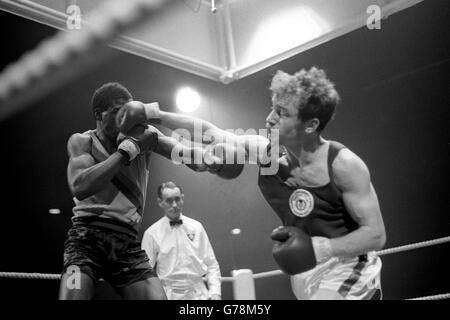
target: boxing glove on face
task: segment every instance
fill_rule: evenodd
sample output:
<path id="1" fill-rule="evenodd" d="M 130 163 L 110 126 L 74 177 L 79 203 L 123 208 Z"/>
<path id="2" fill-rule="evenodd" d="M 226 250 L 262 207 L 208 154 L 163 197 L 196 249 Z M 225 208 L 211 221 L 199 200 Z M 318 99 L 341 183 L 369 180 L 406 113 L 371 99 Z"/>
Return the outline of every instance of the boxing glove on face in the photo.
<path id="1" fill-rule="evenodd" d="M 130 101 L 123 106 L 119 111 L 116 116 L 116 122 L 120 132 L 127 134 L 134 127 L 139 124 L 160 123 L 159 104 L 155 102 L 155 103 L 144 104 L 144 103 L 137 101 Z"/>
<path id="2" fill-rule="evenodd" d="M 133 130 L 129 131 L 133 134 L 127 135 L 120 133 L 117 138 L 118 146 L 118 150 L 122 150 L 128 153 L 130 161 L 134 159 L 138 154 L 153 150 L 155 149 L 158 143 L 158 134 L 150 129 L 148 127 L 143 133 L 139 127 L 137 130 Z"/>
<path id="3" fill-rule="evenodd" d="M 314 268 L 317 264 L 311 237 L 297 227 L 286 226 L 288 227 L 280 227 L 272 231 L 271 237 L 275 242 L 272 249 L 273 256 L 278 265 L 283 272 L 289 275 L 293 275 L 305 272 Z"/>

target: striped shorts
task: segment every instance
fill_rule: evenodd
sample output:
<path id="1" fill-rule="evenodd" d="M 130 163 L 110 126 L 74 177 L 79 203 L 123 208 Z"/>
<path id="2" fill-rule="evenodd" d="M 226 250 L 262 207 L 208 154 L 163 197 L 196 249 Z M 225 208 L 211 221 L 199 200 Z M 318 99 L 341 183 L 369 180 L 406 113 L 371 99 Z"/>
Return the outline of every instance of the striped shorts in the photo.
<path id="1" fill-rule="evenodd" d="M 378 256 L 373 253 L 369 253 L 366 255 L 349 259 L 333 258 L 317 266 L 311 270 L 291 277 L 291 281 L 292 289 L 298 300 L 311 300 L 320 289 L 325 289 L 339 293 L 345 300 L 360 300 L 381 299 L 381 293 L 380 274 L 382 265 L 381 260 Z"/>

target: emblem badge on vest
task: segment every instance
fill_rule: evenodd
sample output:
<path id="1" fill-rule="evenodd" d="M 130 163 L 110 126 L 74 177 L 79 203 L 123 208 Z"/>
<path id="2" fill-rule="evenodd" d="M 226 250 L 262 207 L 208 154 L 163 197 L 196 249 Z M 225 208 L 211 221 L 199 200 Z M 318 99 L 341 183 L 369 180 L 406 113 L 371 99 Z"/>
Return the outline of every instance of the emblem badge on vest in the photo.
<path id="1" fill-rule="evenodd" d="M 190 241 L 194 241 L 195 235 L 194 233 L 187 233 L 187 237 L 188 237 Z"/>
<path id="2" fill-rule="evenodd" d="M 299 217 L 303 218 L 309 215 L 312 211 L 314 207 L 314 199 L 312 195 L 309 191 L 302 189 L 297 189 L 290 195 L 289 202 L 290 208 L 293 214 Z"/>

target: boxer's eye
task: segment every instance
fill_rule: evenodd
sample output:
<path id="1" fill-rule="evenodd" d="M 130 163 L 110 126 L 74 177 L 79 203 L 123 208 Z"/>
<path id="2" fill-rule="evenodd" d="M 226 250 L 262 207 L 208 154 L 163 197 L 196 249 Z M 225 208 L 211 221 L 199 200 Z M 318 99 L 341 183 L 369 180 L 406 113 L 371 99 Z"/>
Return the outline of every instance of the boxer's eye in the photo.
<path id="1" fill-rule="evenodd" d="M 120 107 L 115 107 L 112 109 L 112 113 L 115 114 L 119 113 L 117 112 L 122 108 Z"/>
<path id="2" fill-rule="evenodd" d="M 289 116 L 289 113 L 287 109 L 283 107 L 278 107 L 278 114 L 281 116 L 285 117 Z"/>
<path id="3" fill-rule="evenodd" d="M 272 105 L 271 110 L 277 114 L 279 116 L 281 116 L 281 110 L 279 106 L 273 106 Z"/>

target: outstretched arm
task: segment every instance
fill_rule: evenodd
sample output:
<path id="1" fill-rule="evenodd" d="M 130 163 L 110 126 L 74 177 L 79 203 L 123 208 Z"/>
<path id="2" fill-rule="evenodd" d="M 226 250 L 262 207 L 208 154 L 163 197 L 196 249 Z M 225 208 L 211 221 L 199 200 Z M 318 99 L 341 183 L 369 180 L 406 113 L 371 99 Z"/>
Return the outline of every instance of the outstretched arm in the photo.
<path id="1" fill-rule="evenodd" d="M 168 112 L 161 111 L 157 102 L 149 103 L 144 103 L 137 101 L 130 101 L 123 106 L 119 111 L 116 117 L 118 126 L 121 132 L 127 133 L 138 124 L 161 124 L 166 127 L 173 130 L 178 130 L 182 129 L 186 130 L 190 133 L 192 138 L 198 133 L 194 132 L 197 130 L 199 135 L 198 140 L 202 138 L 206 132 L 213 134 L 218 138 L 226 134 L 226 131 L 220 129 L 209 122 L 189 116 Z"/>
<path id="2" fill-rule="evenodd" d="M 245 161 L 252 163 L 258 163 L 268 164 L 267 159 L 261 159 L 267 155 L 266 150 L 269 143 L 268 139 L 259 135 L 238 135 L 219 128 L 210 122 L 201 119 L 186 115 L 161 111 L 158 103 L 149 103 L 145 104 L 137 101 L 133 101 L 124 105 L 119 112 L 117 116 L 117 120 L 121 132 L 127 132 L 136 125 L 142 123 L 151 123 L 155 121 L 172 130 L 185 139 L 191 141 L 199 142 L 203 144 L 221 144 L 225 143 L 245 150 Z M 157 151 L 157 152 L 168 158 L 170 153 L 172 160 L 174 144 L 178 143 L 177 138 L 175 141 L 165 138 L 160 141 L 166 144 Z"/>
<path id="3" fill-rule="evenodd" d="M 193 170 L 198 172 L 207 171 L 208 169 L 207 165 L 204 162 L 204 158 L 205 150 L 201 147 L 187 146 L 182 143 L 175 138 L 164 135 L 161 131 L 155 128 L 156 127 L 149 126 L 150 130 L 158 134 L 158 142 L 157 146 L 153 151 L 168 159 L 172 161 L 176 164 L 184 164 Z"/>
<path id="4" fill-rule="evenodd" d="M 220 128 L 208 121 L 187 115 L 168 112 L 160 111 L 162 125 L 172 130 L 186 130 L 190 135 L 191 141 L 201 142 L 206 144 L 227 143 L 235 145 L 246 150 L 246 161 L 252 163 L 267 163 L 267 160 L 261 158 L 267 156 L 266 149 L 269 144 L 269 140 L 264 136 L 255 134 L 253 135 L 238 135 Z"/>
<path id="5" fill-rule="evenodd" d="M 227 139 L 233 139 L 235 135 L 220 128 L 208 121 L 202 119 L 187 115 L 175 113 L 170 112 L 160 111 L 161 120 L 161 124 L 166 127 L 174 131 L 179 130 L 186 130 L 190 135 L 192 141 L 203 143 L 223 142 Z"/>

